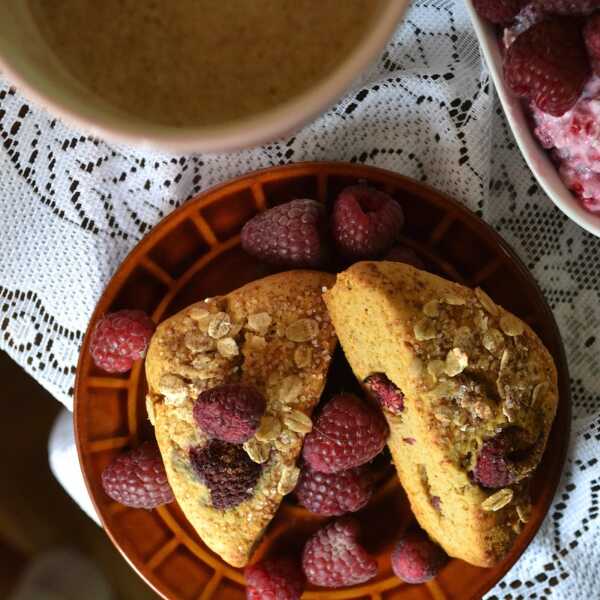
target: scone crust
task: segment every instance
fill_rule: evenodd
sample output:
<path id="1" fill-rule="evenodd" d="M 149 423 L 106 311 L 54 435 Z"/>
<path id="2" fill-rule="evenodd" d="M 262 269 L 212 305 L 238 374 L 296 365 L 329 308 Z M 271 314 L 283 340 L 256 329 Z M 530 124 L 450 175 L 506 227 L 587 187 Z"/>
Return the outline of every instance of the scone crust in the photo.
<path id="1" fill-rule="evenodd" d="M 360 262 L 338 275 L 336 284 L 324 296 L 336 333 L 357 378 L 363 382 L 370 374 L 383 373 L 405 394 L 405 409 L 399 417 L 386 412 L 391 432 L 388 443 L 401 481 L 418 522 L 450 555 L 479 566 L 492 566 L 506 554 L 529 509 L 525 482 L 541 458 L 556 411 L 558 399 L 556 367 L 550 355 L 531 328 L 492 301 L 482 290 L 472 290 L 402 263 L 382 262 Z M 501 490 L 490 490 L 473 483 L 470 475 L 480 444 L 508 426 L 523 428 L 531 438 L 532 449 L 519 465 L 516 483 Z M 509 496 L 511 501 L 496 510 L 489 510 L 504 503 Z"/>
<path id="2" fill-rule="evenodd" d="M 332 285 L 334 278 L 329 274 L 313 271 L 293 271 L 270 276 L 251 283 L 227 295 L 194 304 L 160 324 L 151 341 L 146 360 L 146 372 L 149 389 L 147 407 L 175 497 L 187 518 L 207 545 L 231 565 L 241 567 L 245 565 L 285 494 L 291 492 L 299 471 L 295 464 L 302 445 L 306 423 L 297 419 L 299 413 L 309 416 L 322 393 L 336 338 L 321 296 L 323 287 Z M 274 418 L 275 436 L 259 442 L 255 437 L 247 444 L 249 455 L 263 452 L 269 457 L 251 497 L 234 507 L 220 511 L 211 505 L 209 490 L 198 478 L 189 460 L 189 448 L 206 444 L 208 440 L 193 422 L 192 405 L 201 391 L 226 382 L 238 382 L 255 386 L 267 399 L 267 415 Z"/>

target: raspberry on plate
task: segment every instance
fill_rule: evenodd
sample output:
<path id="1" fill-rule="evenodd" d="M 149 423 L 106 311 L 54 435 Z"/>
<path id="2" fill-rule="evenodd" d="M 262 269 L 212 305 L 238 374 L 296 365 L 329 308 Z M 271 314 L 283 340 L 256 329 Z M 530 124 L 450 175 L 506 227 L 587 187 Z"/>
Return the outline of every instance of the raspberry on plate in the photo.
<path id="1" fill-rule="evenodd" d="M 385 255 L 384 260 L 395 262 L 399 262 L 407 264 L 421 270 L 426 270 L 425 264 L 423 262 L 415 252 L 409 247 L 399 245 L 394 247 Z"/>
<path id="2" fill-rule="evenodd" d="M 103 470 L 101 478 L 103 487 L 106 494 L 118 503 L 135 508 L 151 509 L 173 501 L 173 493 L 171 489 L 157 444 L 152 442 L 145 442 L 137 448 L 119 455 Z"/>
<path id="3" fill-rule="evenodd" d="M 404 410 L 404 396 L 401 390 L 392 382 L 388 378 L 384 373 L 376 373 L 369 376 L 365 381 L 365 385 L 381 406 L 381 408 L 393 414 L 398 415 Z"/>
<path id="4" fill-rule="evenodd" d="M 333 238 L 340 253 L 347 259 L 356 260 L 374 258 L 386 251 L 392 246 L 404 224 L 404 217 L 402 209 L 398 202 L 385 193 L 363 184 L 346 187 L 336 199 L 333 210 L 331 225 Z"/>
<path id="5" fill-rule="evenodd" d="M 331 474 L 318 472 L 306 467 L 302 471 L 295 492 L 299 503 L 313 513 L 324 516 L 339 516 L 351 512 L 355 512 L 366 506 L 371 497 L 373 489 L 373 480 L 366 466 L 356 468 Z"/>
<path id="6" fill-rule="evenodd" d="M 533 102 L 540 110 L 555 116 L 560 116 L 573 107 L 579 98 L 590 75 L 590 67 L 581 30 L 577 20 L 566 18 L 552 18 L 535 24 L 518 36 L 508 49 L 504 64 L 504 76 L 509 87 L 516 95 L 524 97 Z"/>
<path id="7" fill-rule="evenodd" d="M 303 449 L 303 458 L 313 470 L 325 473 L 335 473 L 365 464 L 379 454 L 385 445 L 389 432 L 388 426 L 384 418 L 378 410 L 351 394 L 337 394 L 326 404 L 314 423 L 313 430 L 306 436 Z"/>
<path id="8" fill-rule="evenodd" d="M 230 443 L 241 444 L 251 438 L 258 429 L 261 418 L 265 412 L 266 402 L 262 394 L 254 387 L 240 384 L 223 384 L 202 392 L 196 401 L 193 408 L 193 416 L 198 426 L 210 436 Z"/>
<path id="9" fill-rule="evenodd" d="M 412 532 L 404 535 L 397 543 L 392 553 L 391 562 L 394 573 L 405 582 L 413 584 L 423 583 L 434 578 L 447 561 L 447 557 L 444 551 L 430 540 L 423 532 Z"/>
<path id="10" fill-rule="evenodd" d="M 305 544 L 302 559 L 302 566 L 308 581 L 314 585 L 335 588 L 355 585 L 368 581 L 377 575 L 377 563 L 358 542 L 359 530 L 359 523 L 354 519 L 347 516 L 330 523 L 315 533 Z"/>
<path id="11" fill-rule="evenodd" d="M 260 465 L 252 461 L 242 447 L 219 440 L 210 440 L 206 446 L 191 448 L 189 452 L 191 463 L 199 478 L 210 489 L 212 505 L 218 509 L 227 509 L 238 505 L 245 500 L 252 496 L 254 488 L 260 476 L 262 469 Z"/>
<path id="12" fill-rule="evenodd" d="M 295 268 L 321 266 L 325 258 L 326 216 L 324 206 L 319 202 L 309 199 L 297 199 L 267 210 L 254 217 L 245 224 L 241 233 L 241 243 L 244 250 L 249 254 L 267 263 L 277 266 Z"/>
<path id="13" fill-rule="evenodd" d="M 529 0 L 473 0 L 473 5 L 475 9 L 480 16 L 493 23 L 503 25 L 510 23 L 526 4 Z"/>
<path id="14" fill-rule="evenodd" d="M 534 4 L 544 11 L 549 14 L 570 15 L 586 15 L 590 14 L 595 10 L 600 9 L 600 0 L 534 0 Z"/>
<path id="15" fill-rule="evenodd" d="M 600 75 L 600 13 L 592 16 L 587 20 L 584 29 L 584 37 L 589 57 L 593 70 L 596 75 Z"/>
<path id="16" fill-rule="evenodd" d="M 247 600 L 298 600 L 304 591 L 305 583 L 305 578 L 299 563 L 291 557 L 277 557 L 271 559 L 267 559 L 256 564 L 247 566 L 244 571 L 247 587 Z"/>
<path id="17" fill-rule="evenodd" d="M 151 337 L 155 329 L 155 323 L 141 310 L 120 310 L 103 316 L 98 322 L 91 336 L 90 345 L 90 352 L 96 366 L 108 372 L 115 373 L 121 373 L 129 371 L 135 361 L 144 357 Z"/>

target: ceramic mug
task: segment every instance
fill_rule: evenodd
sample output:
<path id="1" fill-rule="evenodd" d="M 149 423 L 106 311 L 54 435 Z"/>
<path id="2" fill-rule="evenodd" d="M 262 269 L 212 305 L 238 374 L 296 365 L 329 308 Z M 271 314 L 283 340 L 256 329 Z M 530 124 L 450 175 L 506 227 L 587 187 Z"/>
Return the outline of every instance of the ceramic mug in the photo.
<path id="1" fill-rule="evenodd" d="M 409 5 L 410 0 L 384 0 L 370 21 L 367 30 L 351 53 L 344 58 L 331 73 L 297 96 L 278 106 L 233 122 L 206 126 L 174 127 L 143 120 L 114 107 L 87 89 L 68 72 L 50 50 L 36 26 L 28 7 L 28 2 L 21 0 L 3 0 L 0 4 L 0 70 L 29 98 L 74 126 L 100 138 L 133 146 L 158 149 L 175 153 L 230 151 L 267 142 L 296 130 L 322 112 L 344 94 L 380 53 Z"/>

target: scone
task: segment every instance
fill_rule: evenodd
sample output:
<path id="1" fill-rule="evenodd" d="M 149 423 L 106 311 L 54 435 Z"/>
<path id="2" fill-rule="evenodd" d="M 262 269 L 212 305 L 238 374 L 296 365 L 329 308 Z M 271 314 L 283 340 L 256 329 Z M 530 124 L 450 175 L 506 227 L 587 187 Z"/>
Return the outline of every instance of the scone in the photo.
<path id="1" fill-rule="evenodd" d="M 481 289 L 472 290 L 404 264 L 393 262 L 361 262 L 339 275 L 333 288 L 323 295 L 341 345 L 356 376 L 382 403 L 391 432 L 388 444 L 401 482 L 409 498 L 413 512 L 423 529 L 451 555 L 478 566 L 492 566 L 505 555 L 522 523 L 528 518 L 527 480 L 540 461 L 558 405 L 557 376 L 553 360 L 537 336 L 526 324 L 493 302 Z"/>
<path id="2" fill-rule="evenodd" d="M 299 472 L 296 463 L 305 435 L 312 427 L 310 416 L 322 393 L 336 338 L 321 296 L 323 287 L 333 284 L 333 275 L 311 271 L 294 271 L 274 275 L 251 283 L 227 295 L 194 304 L 159 325 L 151 341 L 146 360 L 146 371 L 149 388 L 147 407 L 175 497 L 186 516 L 208 547 L 233 566 L 244 566 L 284 496 L 294 488 Z M 194 422 L 192 407 L 200 392 L 225 383 L 240 383 L 254 386 L 266 399 L 266 412 L 254 437 L 241 446 L 210 440 Z M 220 465 L 220 476 L 215 473 L 202 480 L 192 462 L 202 455 L 209 470 L 213 460 Z"/>

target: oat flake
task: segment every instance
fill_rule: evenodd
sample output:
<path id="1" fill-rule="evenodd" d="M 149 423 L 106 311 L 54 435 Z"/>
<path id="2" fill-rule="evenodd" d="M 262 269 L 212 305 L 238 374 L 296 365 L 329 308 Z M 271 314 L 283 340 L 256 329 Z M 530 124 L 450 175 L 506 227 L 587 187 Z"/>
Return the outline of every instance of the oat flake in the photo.
<path id="1" fill-rule="evenodd" d="M 532 508 L 530 504 L 517 504 L 516 509 L 519 519 L 522 523 L 526 523 L 529 521 L 531 514 L 531 510 Z"/>
<path id="2" fill-rule="evenodd" d="M 248 317 L 247 324 L 248 329 L 254 331 L 260 335 L 264 336 L 267 332 L 271 324 L 272 320 L 271 316 L 265 312 L 253 314 Z"/>
<path id="3" fill-rule="evenodd" d="M 432 322 L 428 319 L 424 319 L 419 321 L 415 324 L 413 329 L 415 337 L 417 341 L 424 341 L 433 339 L 437 337 L 437 334 Z"/>
<path id="4" fill-rule="evenodd" d="M 436 300 L 432 300 L 428 302 L 423 306 L 423 312 L 426 316 L 434 318 L 439 316 L 439 302 Z"/>
<path id="5" fill-rule="evenodd" d="M 481 288 L 477 287 L 475 290 L 475 294 L 480 303 L 487 312 L 493 316 L 497 316 L 499 312 L 498 306 L 497 306 L 486 292 L 484 292 Z"/>
<path id="6" fill-rule="evenodd" d="M 445 371 L 448 376 L 453 377 L 463 372 L 468 365 L 468 355 L 459 348 L 454 348 L 448 352 L 445 365 Z"/>
<path id="7" fill-rule="evenodd" d="M 285 332 L 286 338 L 294 342 L 307 342 L 317 337 L 318 333 L 318 324 L 314 319 L 304 318 L 293 322 L 286 327 Z"/>
<path id="8" fill-rule="evenodd" d="M 285 495 L 293 491 L 297 484 L 300 473 L 300 469 L 295 466 L 283 466 L 282 473 L 280 479 L 278 483 L 277 490 L 279 494 Z"/>
<path id="9" fill-rule="evenodd" d="M 285 415 L 283 420 L 285 425 L 292 431 L 302 434 L 307 434 L 312 430 L 313 426 L 311 418 L 302 412 L 293 409 L 290 413 Z"/>
<path id="10" fill-rule="evenodd" d="M 229 315 L 223 312 L 219 312 L 212 316 L 212 317 L 208 327 L 208 335 L 213 338 L 219 339 L 229 335 L 231 328 L 231 321 Z"/>
<path id="11" fill-rule="evenodd" d="M 498 329 L 494 328 L 490 328 L 483 334 L 482 339 L 482 343 L 485 349 L 489 351 L 492 355 L 498 353 L 505 343 L 504 338 L 502 334 Z"/>
<path id="12" fill-rule="evenodd" d="M 255 439 L 250 439 L 242 445 L 244 449 L 253 462 L 258 464 L 262 464 L 268 461 L 270 454 L 270 446 L 266 444 L 260 442 Z"/>
<path id="13" fill-rule="evenodd" d="M 466 300 L 464 298 L 454 295 L 449 295 L 444 298 L 444 303 L 454 306 L 462 306 L 466 304 Z"/>
<path id="14" fill-rule="evenodd" d="M 506 314 L 501 317 L 500 322 L 500 327 L 505 334 L 509 336 L 514 337 L 521 335 L 524 331 L 524 326 L 522 322 L 511 314 Z"/>
<path id="15" fill-rule="evenodd" d="M 217 344 L 217 350 L 222 357 L 227 358 L 231 358 L 237 356 L 239 352 L 238 346 L 235 340 L 231 337 L 226 337 L 218 340 L 216 346 Z"/>
<path id="16" fill-rule="evenodd" d="M 509 488 L 503 488 L 493 494 L 481 503 L 481 509 L 487 512 L 495 512 L 506 506 L 512 501 L 514 494 L 513 490 Z"/>
<path id="17" fill-rule="evenodd" d="M 312 350 L 309 346 L 301 345 L 296 348 L 294 355 L 294 359 L 295 363 L 298 368 L 304 368 L 309 367 L 312 361 Z"/>
<path id="18" fill-rule="evenodd" d="M 258 441 L 264 442 L 271 441 L 277 438 L 281 432 L 282 427 L 279 419 L 271 415 L 266 415 L 262 417 L 259 428 L 256 433 L 255 436 Z"/>

